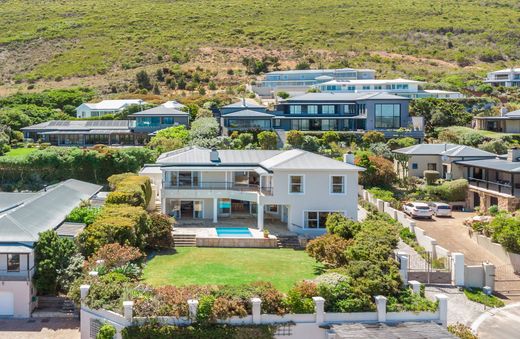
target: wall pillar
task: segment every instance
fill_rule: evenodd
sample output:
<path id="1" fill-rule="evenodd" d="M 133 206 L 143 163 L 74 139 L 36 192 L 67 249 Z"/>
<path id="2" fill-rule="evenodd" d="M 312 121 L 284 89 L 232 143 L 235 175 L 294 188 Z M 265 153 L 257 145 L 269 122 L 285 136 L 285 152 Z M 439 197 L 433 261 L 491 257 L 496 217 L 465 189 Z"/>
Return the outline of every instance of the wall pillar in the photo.
<path id="1" fill-rule="evenodd" d="M 381 295 L 373 297 L 375 298 L 376 306 L 377 310 L 378 322 L 386 322 L 386 308 L 387 298 Z"/>
<path id="2" fill-rule="evenodd" d="M 413 294 L 420 294 L 420 291 L 421 283 L 417 281 L 413 280 L 408 282 L 412 289 Z"/>
<path id="3" fill-rule="evenodd" d="M 90 285 L 81 285 L 80 288 L 80 299 L 82 303 L 87 296 L 90 288 Z"/>
<path id="4" fill-rule="evenodd" d="M 494 265 L 490 263 L 483 263 L 484 277 L 484 286 L 490 287 L 491 291 L 494 291 L 495 287 L 495 265 Z"/>
<path id="5" fill-rule="evenodd" d="M 435 296 L 438 302 L 439 312 L 439 319 L 441 323 L 444 327 L 447 327 L 447 321 L 448 303 L 448 299 L 446 295 L 442 294 L 438 294 Z"/>
<path id="6" fill-rule="evenodd" d="M 324 308 L 325 299 L 321 297 L 312 297 L 313 300 L 315 304 L 316 323 L 320 324 L 324 322 L 325 315 Z"/>
<path id="7" fill-rule="evenodd" d="M 452 253 L 452 284 L 456 286 L 464 286 L 464 272 L 465 268 L 464 261 L 464 254 L 460 253 Z"/>
<path id="8" fill-rule="evenodd" d="M 262 204 L 258 204 L 257 207 L 257 226 L 260 231 L 262 231 L 264 227 L 264 205 Z"/>
<path id="9" fill-rule="evenodd" d="M 218 221 L 218 198 L 213 198 L 213 223 L 217 223 Z"/>
<path id="10" fill-rule="evenodd" d="M 403 252 L 398 252 L 397 254 L 400 261 L 400 266 L 399 270 L 402 282 L 403 282 L 404 286 L 407 286 L 408 282 L 408 275 L 409 259 L 408 254 L 407 254 Z"/>
<path id="11" fill-rule="evenodd" d="M 187 301 L 189 310 L 189 319 L 193 322 L 195 322 L 197 318 L 197 314 L 198 306 L 199 303 L 198 300 L 191 299 Z"/>
<path id="12" fill-rule="evenodd" d="M 251 299 L 252 305 L 252 316 L 253 324 L 261 324 L 261 299 L 257 298 L 253 298 Z"/>
<path id="13" fill-rule="evenodd" d="M 123 313 L 126 320 L 131 323 L 133 319 L 133 308 L 134 302 L 132 301 L 124 301 L 123 304 Z"/>

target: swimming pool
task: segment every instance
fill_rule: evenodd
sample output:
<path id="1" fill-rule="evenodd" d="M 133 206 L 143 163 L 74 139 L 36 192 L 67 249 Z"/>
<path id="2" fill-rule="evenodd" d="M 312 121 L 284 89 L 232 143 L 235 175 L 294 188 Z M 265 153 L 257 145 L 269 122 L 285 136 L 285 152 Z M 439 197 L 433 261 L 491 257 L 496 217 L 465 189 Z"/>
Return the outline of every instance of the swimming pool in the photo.
<path id="1" fill-rule="evenodd" d="M 217 227 L 216 229 L 217 235 L 218 237 L 243 238 L 248 238 L 252 237 L 252 235 L 248 228 L 244 227 L 237 228 L 229 227 Z"/>

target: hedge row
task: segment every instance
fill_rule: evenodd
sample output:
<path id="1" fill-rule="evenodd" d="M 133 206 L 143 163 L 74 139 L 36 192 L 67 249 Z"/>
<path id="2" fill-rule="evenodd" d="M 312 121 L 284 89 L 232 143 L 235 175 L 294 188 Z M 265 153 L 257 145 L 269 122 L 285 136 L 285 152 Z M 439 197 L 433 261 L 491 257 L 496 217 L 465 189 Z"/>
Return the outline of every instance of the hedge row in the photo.
<path id="1" fill-rule="evenodd" d="M 114 191 L 109 193 L 106 200 L 106 203 L 111 204 L 127 204 L 133 206 L 139 206 L 146 208 L 148 205 L 152 196 L 151 182 L 149 177 L 141 176 L 130 173 L 116 174 L 108 178 L 108 181 L 111 188 L 113 187 Z"/>

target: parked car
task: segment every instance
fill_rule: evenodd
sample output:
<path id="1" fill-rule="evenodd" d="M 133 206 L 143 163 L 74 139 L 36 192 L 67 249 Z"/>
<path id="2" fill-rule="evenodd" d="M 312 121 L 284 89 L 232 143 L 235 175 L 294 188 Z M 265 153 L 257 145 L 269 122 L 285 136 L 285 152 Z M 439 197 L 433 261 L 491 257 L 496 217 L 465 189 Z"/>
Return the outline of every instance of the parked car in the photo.
<path id="1" fill-rule="evenodd" d="M 432 210 L 434 215 L 436 216 L 440 216 L 451 217 L 452 215 L 452 208 L 449 204 L 436 202 L 434 202 L 429 204 L 429 205 Z"/>
<path id="2" fill-rule="evenodd" d="M 433 213 L 432 209 L 426 203 L 414 202 L 409 202 L 411 203 L 406 203 L 403 207 L 403 211 L 407 214 L 413 218 L 428 218 L 432 219 Z"/>

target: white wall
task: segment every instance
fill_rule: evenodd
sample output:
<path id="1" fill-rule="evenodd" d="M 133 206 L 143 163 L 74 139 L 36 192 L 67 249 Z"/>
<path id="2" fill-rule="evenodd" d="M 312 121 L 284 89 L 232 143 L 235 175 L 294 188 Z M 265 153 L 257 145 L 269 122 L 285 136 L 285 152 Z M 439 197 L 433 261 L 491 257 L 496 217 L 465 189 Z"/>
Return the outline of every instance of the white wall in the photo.
<path id="1" fill-rule="evenodd" d="M 14 312 L 13 317 L 18 318 L 29 318 L 31 314 L 33 308 L 32 297 L 34 291 L 32 287 L 32 282 L 28 281 L 3 281 L 0 285 L 0 292 L 5 293 L 12 293 L 13 297 L 14 305 Z"/>

